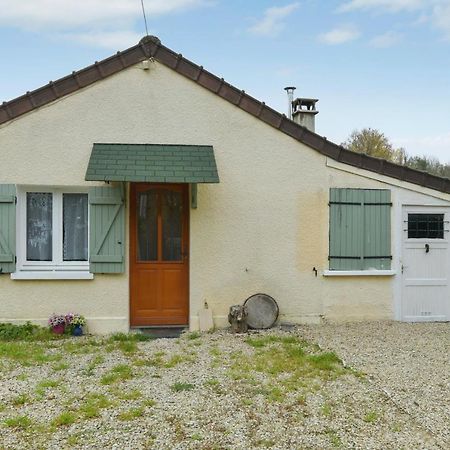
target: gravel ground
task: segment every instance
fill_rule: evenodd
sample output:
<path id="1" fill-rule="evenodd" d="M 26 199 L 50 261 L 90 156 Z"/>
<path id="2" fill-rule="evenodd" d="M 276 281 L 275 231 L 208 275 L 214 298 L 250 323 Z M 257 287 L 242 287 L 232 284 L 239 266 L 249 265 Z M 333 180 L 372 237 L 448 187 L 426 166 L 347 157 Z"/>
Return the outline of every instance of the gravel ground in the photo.
<path id="1" fill-rule="evenodd" d="M 140 342 L 87 337 L 33 345 L 32 356 L 23 353 L 28 344 L 18 344 L 13 353 L 0 341 L 0 448 L 11 449 L 39 448 L 128 449 L 317 449 L 340 448 L 369 449 L 450 449 L 449 428 L 449 366 L 450 324 L 411 325 L 396 323 L 362 323 L 300 327 L 287 331 L 277 329 L 245 336 L 232 335 L 224 331 L 208 334 L 187 334 L 179 338 Z M 343 365 L 329 352 L 334 350 L 343 360 Z"/>
<path id="2" fill-rule="evenodd" d="M 362 370 L 368 374 L 372 385 L 385 394 L 401 410 L 406 412 L 423 430 L 427 430 L 443 448 L 450 448 L 450 323 L 425 323 L 371 322 L 373 323 L 329 325 L 322 327 L 301 327 L 298 331 L 307 338 L 317 342 L 321 347 L 332 349 L 338 353 L 345 363 Z"/>

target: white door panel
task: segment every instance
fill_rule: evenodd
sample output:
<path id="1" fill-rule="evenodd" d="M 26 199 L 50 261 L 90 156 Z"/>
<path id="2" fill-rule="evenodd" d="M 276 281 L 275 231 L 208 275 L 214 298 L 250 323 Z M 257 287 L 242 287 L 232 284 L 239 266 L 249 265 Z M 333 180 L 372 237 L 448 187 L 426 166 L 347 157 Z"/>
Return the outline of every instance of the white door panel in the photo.
<path id="1" fill-rule="evenodd" d="M 450 209 L 433 207 L 426 208 L 412 207 L 405 207 L 403 213 L 403 222 L 404 226 L 403 235 L 402 268 L 402 321 L 443 321 L 450 320 L 450 287 L 449 278 L 450 262 L 449 239 L 449 221 Z M 408 236 L 408 227 L 413 227 L 411 217 L 416 221 L 415 227 L 420 227 L 421 231 L 414 230 L 413 236 L 424 235 L 420 238 Z"/>

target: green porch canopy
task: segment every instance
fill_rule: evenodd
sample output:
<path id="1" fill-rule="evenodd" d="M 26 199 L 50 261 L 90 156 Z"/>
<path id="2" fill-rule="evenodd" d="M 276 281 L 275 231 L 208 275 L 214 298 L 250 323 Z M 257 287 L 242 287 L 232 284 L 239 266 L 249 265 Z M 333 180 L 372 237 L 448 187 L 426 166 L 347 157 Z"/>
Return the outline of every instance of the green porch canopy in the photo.
<path id="1" fill-rule="evenodd" d="M 85 178 L 88 181 L 117 181 L 140 182 L 185 183 L 219 183 L 219 178 L 215 160 L 213 147 L 202 145 L 174 145 L 152 144 L 126 144 L 94 143 Z"/>

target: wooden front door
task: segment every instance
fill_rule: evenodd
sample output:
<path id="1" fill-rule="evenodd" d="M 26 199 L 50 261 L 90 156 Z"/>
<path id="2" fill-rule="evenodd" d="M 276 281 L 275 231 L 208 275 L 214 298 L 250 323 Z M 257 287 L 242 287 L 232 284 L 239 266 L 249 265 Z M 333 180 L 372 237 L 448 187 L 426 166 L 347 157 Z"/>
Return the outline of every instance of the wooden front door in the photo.
<path id="1" fill-rule="evenodd" d="M 188 258 L 189 254 L 188 230 L 189 220 L 188 185 L 180 184 L 165 184 L 131 183 L 130 222 L 130 318 L 131 326 L 147 326 L 188 325 L 189 286 L 188 288 L 189 274 Z"/>

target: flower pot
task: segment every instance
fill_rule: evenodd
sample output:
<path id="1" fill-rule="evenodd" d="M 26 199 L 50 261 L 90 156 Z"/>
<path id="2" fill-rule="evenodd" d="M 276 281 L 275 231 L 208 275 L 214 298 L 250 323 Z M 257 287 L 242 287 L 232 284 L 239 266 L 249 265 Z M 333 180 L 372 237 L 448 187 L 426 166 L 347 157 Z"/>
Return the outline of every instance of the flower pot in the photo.
<path id="1" fill-rule="evenodd" d="M 75 336 L 81 336 L 83 333 L 83 329 L 81 325 L 74 325 L 72 331 L 72 335 Z"/>
<path id="2" fill-rule="evenodd" d="M 63 324 L 59 324 L 52 327 L 52 332 L 55 334 L 61 335 L 64 334 L 65 329 L 65 325 Z"/>

